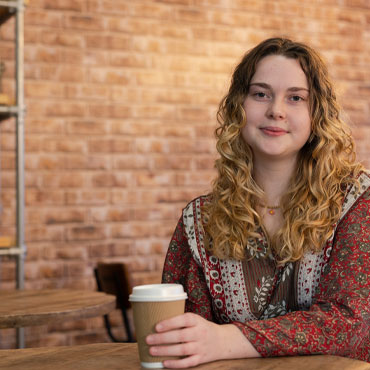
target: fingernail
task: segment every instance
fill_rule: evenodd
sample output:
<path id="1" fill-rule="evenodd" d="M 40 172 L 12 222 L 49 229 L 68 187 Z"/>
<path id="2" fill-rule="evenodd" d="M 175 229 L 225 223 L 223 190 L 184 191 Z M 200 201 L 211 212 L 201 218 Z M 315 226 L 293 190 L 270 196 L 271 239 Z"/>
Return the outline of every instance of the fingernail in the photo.
<path id="1" fill-rule="evenodd" d="M 157 324 L 156 328 L 158 331 L 162 330 L 163 326 L 161 324 Z"/>
<path id="2" fill-rule="evenodd" d="M 146 341 L 148 344 L 154 343 L 153 342 L 153 337 L 151 336 L 147 336 Z"/>

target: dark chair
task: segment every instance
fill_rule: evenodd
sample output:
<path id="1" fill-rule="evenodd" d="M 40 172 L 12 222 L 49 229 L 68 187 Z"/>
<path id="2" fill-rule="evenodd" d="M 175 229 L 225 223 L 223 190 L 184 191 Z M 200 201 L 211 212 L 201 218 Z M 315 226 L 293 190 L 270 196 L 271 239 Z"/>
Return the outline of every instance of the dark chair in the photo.
<path id="1" fill-rule="evenodd" d="M 116 296 L 116 308 L 120 309 L 122 313 L 123 322 L 126 330 L 127 340 L 120 340 L 115 337 L 112 332 L 109 316 L 108 314 L 104 315 L 104 320 L 106 329 L 109 336 L 113 342 L 134 342 L 133 336 L 127 314 L 127 310 L 131 307 L 129 300 L 129 295 L 131 292 L 131 287 L 129 282 L 127 268 L 123 263 L 98 263 L 97 267 L 94 270 L 98 290 L 108 294 L 112 294 Z"/>

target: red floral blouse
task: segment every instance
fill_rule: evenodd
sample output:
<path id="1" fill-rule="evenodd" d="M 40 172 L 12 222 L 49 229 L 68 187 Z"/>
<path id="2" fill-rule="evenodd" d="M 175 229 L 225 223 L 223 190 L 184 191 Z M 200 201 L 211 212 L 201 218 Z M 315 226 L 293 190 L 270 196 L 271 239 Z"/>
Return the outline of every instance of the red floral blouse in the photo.
<path id="1" fill-rule="evenodd" d="M 200 208 L 207 197 L 200 197 L 190 202 L 184 210 L 173 235 L 166 257 L 162 281 L 166 283 L 181 283 L 188 294 L 186 311 L 196 313 L 209 320 L 219 323 L 233 323 L 238 327 L 263 357 L 272 356 L 327 354 L 345 356 L 370 362 L 370 176 L 364 172 L 360 177 L 361 188 L 359 194 L 349 190 L 343 204 L 343 211 L 340 219 L 333 229 L 333 233 L 319 254 L 308 253 L 298 262 L 288 263 L 281 267 L 277 266 L 267 247 L 267 241 L 261 229 L 259 239 L 251 241 L 246 247 L 247 253 L 252 253 L 251 243 L 257 243 L 257 253 L 254 258 L 243 261 L 229 260 L 219 260 L 205 249 L 200 224 Z"/>

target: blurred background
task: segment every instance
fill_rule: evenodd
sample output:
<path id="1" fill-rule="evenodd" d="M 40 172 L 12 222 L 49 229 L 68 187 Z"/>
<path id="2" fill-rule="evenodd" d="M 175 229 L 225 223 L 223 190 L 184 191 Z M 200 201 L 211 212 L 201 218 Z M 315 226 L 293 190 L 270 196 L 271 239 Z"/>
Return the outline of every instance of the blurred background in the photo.
<path id="1" fill-rule="evenodd" d="M 263 39 L 274 36 L 285 36 L 308 43 L 320 51 L 327 62 L 356 141 L 359 159 L 370 168 L 370 0 L 130 0 L 30 0 L 25 12 L 25 100 L 27 109 L 25 121 L 26 243 L 28 251 L 25 263 L 25 289 L 60 288 L 96 290 L 93 269 L 98 261 L 127 262 L 133 285 L 159 282 L 166 249 L 183 207 L 195 197 L 208 191 L 214 175 L 216 111 L 218 103 L 228 89 L 231 73 L 245 52 Z M 25 329 L 27 347 L 77 344 L 107 341 L 102 317 Z M 0 197 L 1 201 L 0 230 L 2 234 L 14 232 L 15 214 L 15 163 L 14 118 L 0 121 Z M 2 90 L 14 95 L 14 18 L 0 27 L 0 60 L 4 65 Z M 6 256 L 0 260 L 0 289 L 15 289 L 15 263 Z M 15 347 L 15 329 L 0 330 L 0 348 Z M 118 316 L 115 324 L 121 325 Z"/>

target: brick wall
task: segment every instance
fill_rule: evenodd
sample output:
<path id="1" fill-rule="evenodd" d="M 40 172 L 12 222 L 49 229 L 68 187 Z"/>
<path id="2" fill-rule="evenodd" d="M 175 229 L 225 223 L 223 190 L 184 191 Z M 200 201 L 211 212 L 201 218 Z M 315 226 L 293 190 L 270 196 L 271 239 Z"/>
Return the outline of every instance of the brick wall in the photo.
<path id="1" fill-rule="evenodd" d="M 365 0 L 194 0 L 31 0 L 25 15 L 25 87 L 27 108 L 26 131 L 26 238 L 29 253 L 26 262 L 26 288 L 70 288 L 95 289 L 92 270 L 98 260 L 128 262 L 134 284 L 158 282 L 167 245 L 182 208 L 192 198 L 208 190 L 213 176 L 215 114 L 218 102 L 226 91 L 232 70 L 244 52 L 261 40 L 271 36 L 284 35 L 309 43 L 321 51 L 329 64 L 347 113 L 353 124 L 360 157 L 369 168 L 370 138 L 369 104 L 370 92 L 370 2 Z M 25 329 L 27 346 L 75 344 L 107 340 L 100 318 Z M 1 196 L 4 209 L 1 215 L 1 233 L 12 232 L 14 223 L 14 121 L 1 122 Z M 0 28 L 0 57 L 7 65 L 3 86 L 8 92 L 13 90 L 13 24 L 11 20 Z M 3 258 L 1 266 L 1 289 L 14 287 L 14 263 Z M 1 330 L 0 348 L 14 347 L 14 330 Z"/>

